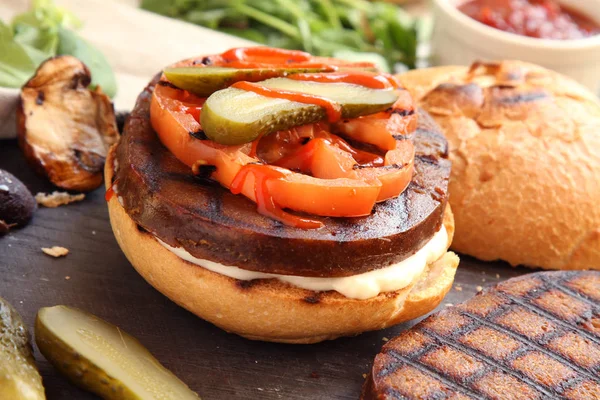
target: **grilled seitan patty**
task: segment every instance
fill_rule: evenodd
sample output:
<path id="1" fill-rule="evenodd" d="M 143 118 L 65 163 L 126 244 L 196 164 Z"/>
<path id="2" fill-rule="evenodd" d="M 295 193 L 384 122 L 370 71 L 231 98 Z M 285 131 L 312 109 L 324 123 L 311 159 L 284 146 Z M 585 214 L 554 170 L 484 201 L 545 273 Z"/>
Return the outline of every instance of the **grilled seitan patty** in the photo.
<path id="1" fill-rule="evenodd" d="M 466 302 L 444 310 L 431 316 L 386 344 L 376 358 L 371 372 L 363 388 L 362 399 L 503 399 L 600 399 L 600 272 L 542 272 L 511 279 L 485 290 Z"/>

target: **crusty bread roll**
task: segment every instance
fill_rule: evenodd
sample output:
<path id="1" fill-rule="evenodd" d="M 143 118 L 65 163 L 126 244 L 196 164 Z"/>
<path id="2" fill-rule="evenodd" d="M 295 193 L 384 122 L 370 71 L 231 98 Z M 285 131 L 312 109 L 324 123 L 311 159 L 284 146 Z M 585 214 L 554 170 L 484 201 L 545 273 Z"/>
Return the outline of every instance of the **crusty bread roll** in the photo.
<path id="1" fill-rule="evenodd" d="M 594 95 L 571 79 L 538 66 L 516 61 L 506 61 L 492 64 L 475 64 L 471 68 L 451 66 L 412 71 L 399 77 L 404 86 L 412 93 L 416 101 L 434 117 L 449 140 L 453 165 L 449 189 L 451 206 L 455 215 L 456 233 L 452 248 L 483 260 L 505 260 L 511 264 L 552 269 L 600 269 L 600 103 Z"/>
<path id="2" fill-rule="evenodd" d="M 149 283 L 176 303 L 202 318 L 229 332 L 235 333 L 250 339 L 276 342 L 306 344 L 383 328 L 424 315 L 432 310 L 439 304 L 451 287 L 459 260 L 454 253 L 448 252 L 428 267 L 418 280 L 406 288 L 395 292 L 383 293 L 371 299 L 361 300 L 347 298 L 336 292 L 315 292 L 294 287 L 274 279 L 267 280 L 241 281 L 218 274 L 183 260 L 159 244 L 151 234 L 140 231 L 114 196 L 108 203 L 111 225 L 118 243 L 133 266 Z M 448 233 L 448 247 L 455 231 L 452 214 L 448 206 L 443 219 Z M 105 182 L 112 182 L 113 151 L 111 151 L 105 169 Z"/>

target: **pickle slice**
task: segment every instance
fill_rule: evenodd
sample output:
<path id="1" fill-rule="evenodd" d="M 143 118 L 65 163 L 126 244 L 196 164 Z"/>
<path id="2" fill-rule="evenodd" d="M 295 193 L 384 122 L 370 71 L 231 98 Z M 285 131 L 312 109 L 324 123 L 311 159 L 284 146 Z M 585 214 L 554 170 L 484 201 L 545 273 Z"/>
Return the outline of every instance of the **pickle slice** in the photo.
<path id="1" fill-rule="evenodd" d="M 228 87 L 234 83 L 240 81 L 259 82 L 270 78 L 281 77 L 296 73 L 311 73 L 328 71 L 324 68 L 265 68 L 243 69 L 220 67 L 181 67 L 177 68 L 166 68 L 163 72 L 169 81 L 177 87 L 188 91 L 201 97 L 207 97 L 217 91 Z"/>
<path id="2" fill-rule="evenodd" d="M 42 400 L 46 399 L 43 385 L 32 354 L 32 349 L 28 331 L 22 319 L 15 309 L 5 300 L 0 297 L 0 399 L 23 400 Z"/>
<path id="3" fill-rule="evenodd" d="M 192 391 L 172 373 L 162 366 L 140 342 L 119 328 L 83 311 L 65 306 L 57 306 L 40 309 L 37 315 L 35 325 L 36 342 L 42 353 L 55 367 L 75 384 L 108 400 L 141 400 L 152 399 L 175 400 L 199 400 L 197 394 Z"/>
<path id="4" fill-rule="evenodd" d="M 236 145 L 250 142 L 260 136 L 327 119 L 325 108 L 315 105 L 301 103 L 283 99 L 266 97 L 255 93 L 234 88 L 228 88 L 213 93 L 204 104 L 201 115 L 201 125 L 207 137 L 216 142 L 227 145 Z M 342 118 L 354 118 L 383 111 L 392 106 L 399 95 L 392 89 L 372 89 L 363 86 L 343 83 L 322 83 L 294 80 L 283 78 L 274 78 L 259 83 L 265 87 L 281 89 L 326 97 L 340 104 L 342 109 Z"/>

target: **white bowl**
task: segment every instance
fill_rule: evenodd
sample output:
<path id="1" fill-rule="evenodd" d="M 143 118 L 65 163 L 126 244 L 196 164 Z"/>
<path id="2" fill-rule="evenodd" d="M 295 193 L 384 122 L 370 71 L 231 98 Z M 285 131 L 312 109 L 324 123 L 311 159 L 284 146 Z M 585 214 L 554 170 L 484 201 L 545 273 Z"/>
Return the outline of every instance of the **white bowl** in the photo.
<path id="1" fill-rule="evenodd" d="M 475 61 L 512 60 L 520 60 L 534 63 L 567 75 L 588 87 L 597 95 L 600 91 L 600 35 L 574 40 L 560 40 L 538 39 L 505 32 L 488 26 L 475 20 L 458 10 L 456 6 L 465 2 L 465 0 L 433 0 L 434 7 L 435 26 L 432 41 L 433 62 L 437 65 L 469 65 Z M 560 3 L 600 23 L 600 0 L 561 0 Z"/>

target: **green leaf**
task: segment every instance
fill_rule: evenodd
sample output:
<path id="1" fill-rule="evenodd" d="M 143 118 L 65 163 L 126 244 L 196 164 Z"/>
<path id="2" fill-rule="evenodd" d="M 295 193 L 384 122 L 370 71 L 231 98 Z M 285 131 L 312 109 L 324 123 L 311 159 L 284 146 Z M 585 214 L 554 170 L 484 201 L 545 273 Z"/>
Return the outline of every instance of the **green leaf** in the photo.
<path id="1" fill-rule="evenodd" d="M 54 5 L 53 0 L 34 0 L 30 10 L 24 13 L 18 15 L 12 20 L 13 27 L 17 24 L 26 24 L 34 27 L 43 29 L 52 28 L 79 28 L 82 24 L 80 20 L 73 14 L 64 8 Z"/>
<path id="2" fill-rule="evenodd" d="M 18 88 L 22 86 L 33 74 L 37 66 L 32 59 L 22 44 L 14 41 L 11 29 L 0 20 L 0 86 Z"/>
<path id="3" fill-rule="evenodd" d="M 92 77 L 91 87 L 95 87 L 97 85 L 101 87 L 104 92 L 111 98 L 115 96 L 117 90 L 116 79 L 112 70 L 108 62 L 100 51 L 72 31 L 65 29 L 59 29 L 59 43 L 57 51 L 57 55 L 70 55 L 75 57 L 82 61 L 90 70 Z"/>
<path id="4" fill-rule="evenodd" d="M 18 23 L 13 25 L 14 35 L 14 40 L 24 46 L 36 64 L 40 63 L 46 59 L 55 55 L 58 44 L 58 34 L 56 29 L 52 28 L 39 28 L 23 23 Z"/>

